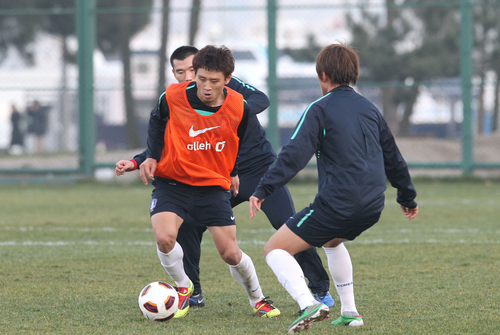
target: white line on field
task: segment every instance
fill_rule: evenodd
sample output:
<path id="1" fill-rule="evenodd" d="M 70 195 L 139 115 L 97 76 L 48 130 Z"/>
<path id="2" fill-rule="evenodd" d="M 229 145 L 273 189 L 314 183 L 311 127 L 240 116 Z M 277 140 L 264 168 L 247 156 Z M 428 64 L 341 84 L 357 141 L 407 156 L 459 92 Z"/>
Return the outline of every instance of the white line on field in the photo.
<path id="1" fill-rule="evenodd" d="M 151 233 L 153 232 L 152 228 L 135 228 L 123 229 L 112 227 L 102 227 L 98 228 L 92 227 L 66 227 L 62 226 L 58 227 L 52 227 L 30 226 L 19 226 L 15 227 L 9 226 L 0 227 L 1 230 L 12 231 L 28 232 L 37 231 L 63 231 L 74 232 L 72 231 L 81 232 L 109 232 L 109 233 L 126 231 L 130 232 Z"/>
<path id="2" fill-rule="evenodd" d="M 451 234 L 458 234 L 462 233 L 467 234 L 500 234 L 500 230 L 493 231 L 488 229 L 481 230 L 476 228 L 472 229 L 406 229 L 408 228 L 400 229 L 379 229 L 375 225 L 374 228 L 370 230 L 363 232 L 363 234 L 370 234 L 391 233 L 411 234 L 416 233 L 428 233 Z"/>
<path id="3" fill-rule="evenodd" d="M 1 227 L 0 225 L 0 230 L 26 232 L 42 231 L 84 232 L 100 232 L 111 233 L 120 232 L 151 233 L 153 232 L 152 228 L 133 228 L 123 229 L 112 227 L 102 227 L 98 228 L 92 227 L 51 227 L 29 226 L 7 226 Z M 364 235 L 368 234 L 391 233 L 408 234 L 419 233 L 458 234 L 500 234 L 500 230 L 482 229 L 477 228 L 463 229 L 413 229 L 409 228 L 395 229 L 380 229 L 376 226 L 372 229 L 368 230 L 363 233 Z M 238 229 L 238 233 L 250 234 L 273 233 L 277 231 L 273 228 L 261 228 L 259 229 Z"/>
<path id="4" fill-rule="evenodd" d="M 119 241 L 106 241 L 102 242 L 94 241 L 7 241 L 5 242 L 0 242 L 0 246 L 50 246 L 62 246 L 85 245 L 101 246 L 112 245 L 126 245 L 130 246 L 135 245 L 148 245 L 153 246 L 157 244 L 153 241 L 133 241 L 129 242 Z"/>
<path id="5" fill-rule="evenodd" d="M 0 242 L 0 247 L 31 246 L 44 246 L 48 247 L 67 246 L 81 245 L 104 246 L 108 246 L 112 245 L 121 246 L 125 245 L 130 246 L 154 246 L 157 244 L 153 241 L 84 241 L 31 241 L 8 241 Z M 397 240 L 379 239 L 361 239 L 348 243 L 365 244 L 416 244 L 427 243 L 431 244 L 450 243 L 454 243 L 461 244 L 465 243 L 482 245 L 495 244 L 500 244 L 500 240 L 466 240 L 462 239 L 456 240 L 439 240 L 435 239 L 419 240 L 401 239 Z M 238 240 L 238 245 L 264 245 L 267 241 L 253 239 L 255 240 Z M 202 245 L 207 244 L 202 241 Z"/>

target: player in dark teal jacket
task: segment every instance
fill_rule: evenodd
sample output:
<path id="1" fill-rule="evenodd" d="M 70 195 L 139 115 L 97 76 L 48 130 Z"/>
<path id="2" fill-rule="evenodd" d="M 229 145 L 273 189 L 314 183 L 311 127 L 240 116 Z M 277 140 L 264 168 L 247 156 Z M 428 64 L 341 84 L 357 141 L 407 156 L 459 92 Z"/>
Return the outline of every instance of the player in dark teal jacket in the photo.
<path id="1" fill-rule="evenodd" d="M 418 207 L 415 201 L 416 193 L 409 174 L 407 166 L 382 115 L 372 103 L 357 93 L 348 85 L 356 83 L 359 71 L 358 56 L 353 49 L 342 44 L 334 44 L 323 49 L 317 59 L 316 68 L 323 97 L 310 104 L 303 114 L 290 140 L 264 175 L 250 200 L 250 215 L 255 217 L 255 209 L 259 210 L 272 193 L 284 185 L 307 164 L 313 155 L 317 156 L 318 179 L 318 193 L 313 203 L 292 217 L 270 238 L 264 249 L 267 262 L 285 288 L 301 307 L 300 317 L 291 324 L 287 333 L 292 334 L 307 328 L 310 322 L 326 318 L 329 312 L 328 307 L 318 301 L 309 293 L 300 268 L 292 256 L 313 246 L 323 247 L 327 256 L 329 269 L 341 300 L 341 317 L 332 323 L 336 325 L 362 326 L 364 321 L 356 309 L 353 290 L 352 265 L 344 241 L 353 240 L 360 234 L 377 222 L 384 207 L 384 192 L 386 188 L 386 177 L 397 190 L 397 201 L 401 206 L 406 217 L 412 220 L 418 213 Z"/>

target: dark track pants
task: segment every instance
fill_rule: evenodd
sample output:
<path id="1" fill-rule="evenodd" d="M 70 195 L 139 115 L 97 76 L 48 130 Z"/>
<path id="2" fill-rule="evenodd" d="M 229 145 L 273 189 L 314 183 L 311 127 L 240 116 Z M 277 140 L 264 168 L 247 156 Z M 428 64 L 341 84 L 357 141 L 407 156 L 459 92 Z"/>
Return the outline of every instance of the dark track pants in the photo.
<path id="1" fill-rule="evenodd" d="M 203 233 L 208 228 L 197 223 L 192 217 L 188 215 L 178 231 L 177 242 L 182 246 L 184 253 L 183 259 L 185 272 L 194 284 L 194 292 L 202 292 L 199 276 L 200 271 L 199 266 L 201 251 L 201 242 Z M 294 256 L 303 270 L 305 276 L 309 282 L 309 287 L 313 293 L 329 291 L 329 277 L 315 248 L 311 248 L 299 253 Z M 293 202 L 290 194 L 288 188 L 285 186 L 277 190 L 262 203 L 262 209 L 272 225 L 275 229 L 279 229 L 289 218 L 295 214 Z M 248 201 L 266 170 L 250 174 L 240 174 L 240 187 L 238 197 L 231 197 L 231 204 L 233 208 L 239 204 Z"/>

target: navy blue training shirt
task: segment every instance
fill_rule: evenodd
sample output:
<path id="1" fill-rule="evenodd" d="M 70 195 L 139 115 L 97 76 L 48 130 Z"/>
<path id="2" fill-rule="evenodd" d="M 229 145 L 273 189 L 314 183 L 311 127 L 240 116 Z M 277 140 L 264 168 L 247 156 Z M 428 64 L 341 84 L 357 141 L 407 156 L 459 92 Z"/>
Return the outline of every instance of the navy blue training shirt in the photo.
<path id="1" fill-rule="evenodd" d="M 348 86 L 339 86 L 308 106 L 301 118 L 291 138 L 262 178 L 254 193 L 257 198 L 263 199 L 292 179 L 310 160 L 313 154 L 317 154 L 319 185 L 318 196 L 336 209 L 345 209 L 346 213 L 370 206 L 372 210 L 380 212 L 383 208 L 383 203 L 378 202 L 378 208 L 373 208 L 373 199 L 379 199 L 386 188 L 386 177 L 398 191 L 397 202 L 405 207 L 414 208 L 418 205 L 414 200 L 416 195 L 406 164 L 382 115 L 372 103 Z"/>

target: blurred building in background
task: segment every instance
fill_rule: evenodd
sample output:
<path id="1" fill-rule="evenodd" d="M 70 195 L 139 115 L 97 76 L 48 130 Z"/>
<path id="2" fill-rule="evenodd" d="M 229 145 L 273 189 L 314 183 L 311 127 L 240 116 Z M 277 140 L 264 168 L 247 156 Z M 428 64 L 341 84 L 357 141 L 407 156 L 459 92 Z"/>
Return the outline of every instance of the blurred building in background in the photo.
<path id="1" fill-rule="evenodd" d="M 269 48 L 268 11 L 276 6 L 275 19 L 276 67 L 277 123 L 279 127 L 279 146 L 285 144 L 293 128 L 308 105 L 321 96 L 315 70 L 315 59 L 321 48 L 338 40 L 354 45 L 360 53 L 361 73 L 356 90 L 375 102 L 389 123 L 410 163 L 459 163 L 463 152 L 463 126 L 461 44 L 463 37 L 460 1 L 429 2 L 401 1 L 362 1 L 318 0 L 310 1 L 284 0 L 219 0 L 186 2 L 182 0 L 95 0 L 96 46 L 93 53 L 94 75 L 94 104 L 97 152 L 137 151 L 145 147 L 149 114 L 163 88 L 174 81 L 168 59 L 171 52 L 179 46 L 189 44 L 201 47 L 207 44 L 225 45 L 232 50 L 236 60 L 235 76 L 268 93 Z M 12 130 L 10 119 L 12 104 L 24 113 L 37 100 L 46 112 L 46 128 L 42 140 L 32 132 L 25 133 L 23 156 L 77 153 L 79 149 L 78 61 L 76 57 L 79 48 L 76 30 L 77 0 L 0 0 L 0 151 L 8 155 Z M 472 104 L 474 160 L 497 163 L 496 152 L 482 146 L 500 147 L 498 131 L 500 54 L 500 43 L 498 37 L 500 7 L 488 1 L 472 4 L 466 1 L 470 6 L 473 27 Z M 267 110 L 258 117 L 267 127 L 269 116 Z M 76 157 L 69 166 L 79 166 Z"/>

